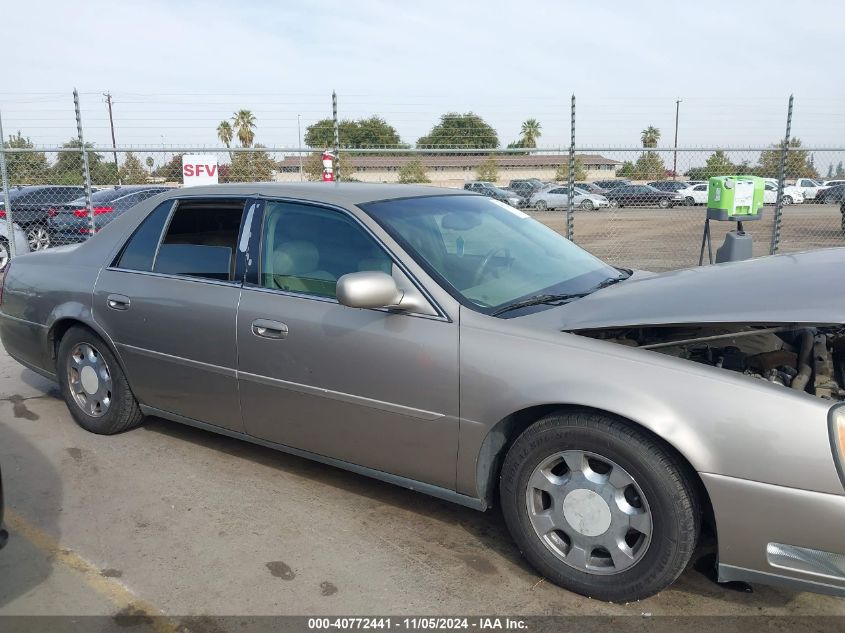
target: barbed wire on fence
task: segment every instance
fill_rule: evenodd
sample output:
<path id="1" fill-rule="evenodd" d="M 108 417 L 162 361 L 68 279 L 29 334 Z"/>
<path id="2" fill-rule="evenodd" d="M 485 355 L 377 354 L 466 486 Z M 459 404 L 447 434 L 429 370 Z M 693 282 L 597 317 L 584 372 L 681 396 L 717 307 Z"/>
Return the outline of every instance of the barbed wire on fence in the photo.
<path id="1" fill-rule="evenodd" d="M 656 270 L 679 268 L 696 264 L 707 197 L 706 182 L 710 176 L 744 174 L 768 178 L 763 219 L 745 228 L 755 236 L 755 255 L 843 245 L 842 189 L 823 186 L 823 181 L 845 181 L 845 147 L 806 146 L 795 139 L 755 145 L 665 146 L 649 126 L 642 130 L 640 144 L 578 144 L 573 114 L 568 107 L 555 112 L 568 119 L 568 144 L 539 143 L 539 131 L 526 119 L 519 139 L 506 146 L 470 113 L 443 115 L 412 145 L 389 133 L 387 121 L 366 113 L 377 109 L 365 99 L 351 105 L 348 118 L 328 116 L 297 130 L 297 143 L 262 146 L 257 142 L 248 111 L 235 112 L 223 144 L 122 143 L 123 128 L 118 128 L 115 144 L 102 141 L 103 120 L 94 116 L 90 106 L 81 110 L 86 136 L 50 96 L 34 104 L 45 106 L 30 121 L 43 120 L 70 137 L 66 142 L 37 144 L 17 128 L 0 147 L 0 161 L 5 172 L 0 226 L 7 227 L 0 237 L 0 266 L 22 238 L 22 253 L 85 240 L 146 195 L 182 185 L 182 155 L 211 154 L 217 158 L 220 182 L 298 182 L 322 179 L 321 151 L 334 146 L 334 121 L 338 122 L 339 159 L 343 182 L 422 182 L 444 187 L 464 188 L 479 180 L 502 193 L 492 194 L 521 208 L 599 256 L 616 265 Z M 664 195 L 639 189 L 625 195 L 612 191 L 621 183 L 631 187 L 656 186 Z M 733 226 L 721 222 L 714 229 L 714 241 Z M 579 119 L 590 121 L 590 107 L 579 103 Z M 785 137 L 772 127 L 772 138 Z M 279 117 L 289 131 L 289 117 Z"/>

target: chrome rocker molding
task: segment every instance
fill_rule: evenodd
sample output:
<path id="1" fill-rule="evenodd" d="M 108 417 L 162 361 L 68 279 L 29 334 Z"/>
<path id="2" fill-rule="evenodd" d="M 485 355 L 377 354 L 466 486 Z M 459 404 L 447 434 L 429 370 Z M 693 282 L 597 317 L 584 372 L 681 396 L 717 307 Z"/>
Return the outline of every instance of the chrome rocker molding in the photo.
<path id="1" fill-rule="evenodd" d="M 718 565 L 718 582 L 741 581 L 751 583 L 757 583 L 774 586 L 778 586 L 795 591 L 809 591 L 841 597 L 845 597 L 845 587 L 833 585 L 812 580 L 794 578 L 772 573 L 758 571 L 722 564 Z"/>
<path id="2" fill-rule="evenodd" d="M 485 511 L 489 507 L 484 500 L 464 495 L 448 489 L 373 469 L 281 444 L 271 442 L 242 433 L 213 425 L 144 405 L 139 405 L 143 415 L 158 417 L 249 442 L 322 463 L 376 479 L 480 511 Z"/>

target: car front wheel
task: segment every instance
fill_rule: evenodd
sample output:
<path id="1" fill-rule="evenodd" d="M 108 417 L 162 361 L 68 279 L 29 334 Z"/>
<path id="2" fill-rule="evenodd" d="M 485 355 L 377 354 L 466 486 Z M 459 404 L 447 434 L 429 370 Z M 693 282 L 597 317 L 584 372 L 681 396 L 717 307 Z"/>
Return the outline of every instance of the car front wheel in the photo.
<path id="1" fill-rule="evenodd" d="M 81 427 L 93 433 L 108 435 L 123 432 L 140 424 L 143 417 L 125 376 L 117 360 L 102 339 L 89 329 L 81 326 L 73 326 L 61 339 L 57 356 L 57 373 L 61 391 L 72 416 Z"/>
<path id="2" fill-rule="evenodd" d="M 687 566 L 697 543 L 700 523 L 697 499 L 684 468 L 663 444 L 618 418 L 589 411 L 549 414 L 523 432 L 510 448 L 503 464 L 500 481 L 500 496 L 506 524 L 524 556 L 546 578 L 567 589 L 589 597 L 611 601 L 632 601 L 649 597 L 670 585 Z"/>
<path id="3" fill-rule="evenodd" d="M 594 205 L 592 201 L 588 199 L 584 199 L 580 205 L 582 209 L 586 211 L 590 211 L 594 209 Z"/>
<path id="4" fill-rule="evenodd" d="M 658 203 L 660 208 L 665 209 L 670 207 L 670 202 L 669 200 L 665 198 L 661 198 Z"/>
<path id="5" fill-rule="evenodd" d="M 620 204 L 618 200 L 616 199 L 611 199 L 609 202 L 609 206 L 612 208 L 619 208 Z"/>
<path id="6" fill-rule="evenodd" d="M 791 197 L 787 195 L 782 197 L 782 205 L 786 206 L 787 205 L 791 205 L 793 201 Z"/>
<path id="7" fill-rule="evenodd" d="M 543 211 L 547 210 L 547 203 L 543 200 L 538 200 L 535 204 L 535 208 L 539 211 Z"/>

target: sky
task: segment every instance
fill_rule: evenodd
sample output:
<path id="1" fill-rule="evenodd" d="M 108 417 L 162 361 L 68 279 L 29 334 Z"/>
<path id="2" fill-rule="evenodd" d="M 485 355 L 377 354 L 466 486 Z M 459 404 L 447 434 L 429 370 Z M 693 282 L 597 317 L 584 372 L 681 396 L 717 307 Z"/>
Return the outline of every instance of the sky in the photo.
<path id="1" fill-rule="evenodd" d="M 4 27 L 0 112 L 6 135 L 19 130 L 39 145 L 56 145 L 76 135 L 71 90 L 79 88 L 86 140 L 105 146 L 110 140 L 104 91 L 113 94 L 117 144 L 151 146 L 216 145 L 216 124 L 241 108 L 251 109 L 257 118 L 256 141 L 271 147 L 298 147 L 298 130 L 331 113 L 331 92 L 336 89 L 341 118 L 380 115 L 397 128 L 404 142 L 414 143 L 447 111 L 474 111 L 497 128 L 502 146 L 518 138 L 521 121 L 535 117 L 542 125 L 541 147 L 569 146 L 571 96 L 576 95 L 576 143 L 584 148 L 637 147 L 642 129 L 651 124 L 662 130 L 661 147 L 673 144 L 676 100 L 680 99 L 679 147 L 765 147 L 783 137 L 789 94 L 796 95 L 792 133 L 810 147 L 845 147 L 845 81 L 841 81 L 845 49 L 845 3 L 839 2 L 583 2 L 426 0 L 412 3 L 371 0 L 341 2 L 195 1 L 100 2 L 95 0 L 18 2 L 7 0 L 1 16 Z"/>

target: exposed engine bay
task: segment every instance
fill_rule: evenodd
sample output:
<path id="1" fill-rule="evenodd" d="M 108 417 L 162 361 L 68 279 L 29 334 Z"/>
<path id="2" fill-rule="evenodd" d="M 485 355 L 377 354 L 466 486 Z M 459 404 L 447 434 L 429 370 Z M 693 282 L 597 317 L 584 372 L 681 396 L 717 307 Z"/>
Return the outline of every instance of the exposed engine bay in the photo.
<path id="1" fill-rule="evenodd" d="M 762 379 L 785 387 L 807 392 L 827 400 L 845 400 L 845 326 L 809 328 L 790 325 L 755 326 L 741 325 L 676 326 L 656 326 L 606 330 L 583 330 L 577 334 L 661 353 Z"/>

